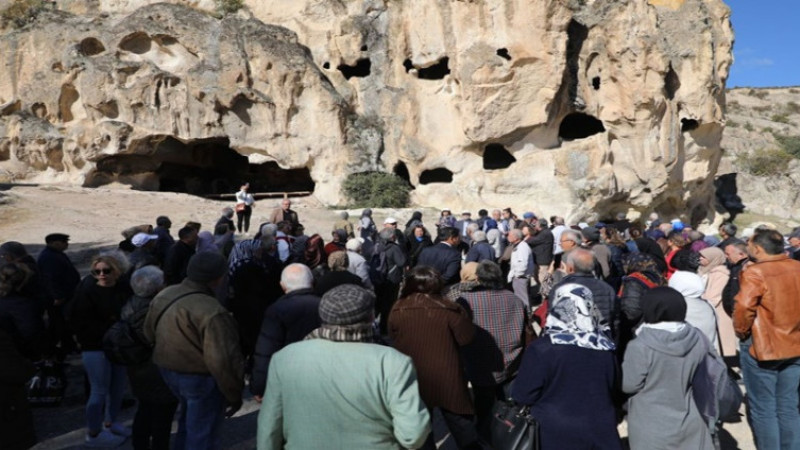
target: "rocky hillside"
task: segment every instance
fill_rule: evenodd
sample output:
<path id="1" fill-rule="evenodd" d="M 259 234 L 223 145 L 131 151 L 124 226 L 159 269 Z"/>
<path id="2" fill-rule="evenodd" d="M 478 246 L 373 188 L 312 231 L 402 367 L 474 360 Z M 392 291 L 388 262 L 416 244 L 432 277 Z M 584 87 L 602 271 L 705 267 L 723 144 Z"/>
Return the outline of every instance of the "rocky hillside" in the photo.
<path id="1" fill-rule="evenodd" d="M 736 174 L 736 186 L 747 213 L 787 220 L 789 225 L 800 225 L 800 87 L 764 88 L 759 89 L 743 88 L 732 89 L 727 92 L 727 120 L 722 142 L 724 154 L 717 174 L 725 178 L 725 174 Z"/>
<path id="2" fill-rule="evenodd" d="M 0 39 L 0 178 L 90 186 L 119 182 L 141 189 L 198 193 L 231 192 L 240 180 L 249 179 L 256 190 L 306 190 L 327 205 L 344 203 L 339 186 L 350 174 L 366 171 L 394 172 L 414 186 L 412 200 L 418 205 L 461 207 L 522 205 L 535 211 L 586 220 L 623 211 L 635 216 L 654 210 L 691 221 L 714 220 L 714 182 L 720 161 L 725 104 L 725 83 L 732 60 L 730 10 L 722 0 L 529 0 L 465 1 L 171 0 L 165 4 L 146 0 L 0 0 L 4 27 Z"/>

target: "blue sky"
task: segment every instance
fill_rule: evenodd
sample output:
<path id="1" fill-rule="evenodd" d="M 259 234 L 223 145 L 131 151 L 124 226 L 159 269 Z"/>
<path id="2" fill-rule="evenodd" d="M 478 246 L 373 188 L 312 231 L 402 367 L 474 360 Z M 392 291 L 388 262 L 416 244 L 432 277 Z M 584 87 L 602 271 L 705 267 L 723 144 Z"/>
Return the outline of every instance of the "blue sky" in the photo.
<path id="1" fill-rule="evenodd" d="M 800 86 L 800 0 L 725 0 L 733 12 L 731 18 L 735 34 L 734 55 L 735 60 L 727 83 L 728 87 L 750 86 L 754 87 L 777 86 Z"/>

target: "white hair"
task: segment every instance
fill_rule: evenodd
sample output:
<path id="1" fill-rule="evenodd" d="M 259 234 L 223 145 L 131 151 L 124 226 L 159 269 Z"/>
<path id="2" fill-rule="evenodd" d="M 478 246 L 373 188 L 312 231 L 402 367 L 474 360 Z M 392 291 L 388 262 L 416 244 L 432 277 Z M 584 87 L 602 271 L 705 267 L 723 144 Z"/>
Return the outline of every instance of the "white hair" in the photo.
<path id="1" fill-rule="evenodd" d="M 308 266 L 298 263 L 293 263 L 284 268 L 281 275 L 281 282 L 287 293 L 290 292 L 302 289 L 309 289 L 313 287 L 313 275 Z"/>

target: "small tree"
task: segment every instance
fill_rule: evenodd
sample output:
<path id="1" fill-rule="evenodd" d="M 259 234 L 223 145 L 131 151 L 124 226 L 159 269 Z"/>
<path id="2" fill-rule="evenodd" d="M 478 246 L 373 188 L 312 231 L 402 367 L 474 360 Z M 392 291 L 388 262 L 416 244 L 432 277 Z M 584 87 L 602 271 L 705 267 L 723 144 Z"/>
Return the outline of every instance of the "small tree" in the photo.
<path id="1" fill-rule="evenodd" d="M 343 194 L 348 198 L 350 207 L 371 207 L 394 208 L 402 208 L 408 205 L 411 186 L 403 179 L 395 174 L 382 172 L 364 172 L 351 175 L 346 179 L 342 186 Z"/>

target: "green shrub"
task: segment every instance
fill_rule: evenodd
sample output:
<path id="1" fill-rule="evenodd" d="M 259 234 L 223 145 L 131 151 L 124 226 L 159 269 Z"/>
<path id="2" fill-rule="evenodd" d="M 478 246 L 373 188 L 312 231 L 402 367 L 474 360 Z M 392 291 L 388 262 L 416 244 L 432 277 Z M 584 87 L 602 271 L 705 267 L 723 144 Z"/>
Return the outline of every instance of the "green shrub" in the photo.
<path id="1" fill-rule="evenodd" d="M 750 89 L 747 93 L 747 95 L 755 97 L 763 100 L 764 99 L 769 95 L 769 91 L 762 90 Z"/>
<path id="2" fill-rule="evenodd" d="M 743 128 L 748 131 L 753 131 L 754 129 L 754 128 L 750 122 L 746 122 Z"/>
<path id="3" fill-rule="evenodd" d="M 343 194 L 348 198 L 350 207 L 358 208 L 364 207 L 402 208 L 408 205 L 411 186 L 402 178 L 392 173 L 378 172 L 364 172 L 351 175 L 342 185 Z"/>
<path id="4" fill-rule="evenodd" d="M 740 124 L 737 122 L 733 120 L 729 119 L 728 121 L 727 119 L 726 125 L 727 127 L 734 128 L 739 127 Z"/>
<path id="5" fill-rule="evenodd" d="M 215 0 L 216 7 L 218 12 L 223 15 L 228 14 L 234 13 L 241 9 L 244 5 L 244 0 Z"/>
<path id="6" fill-rule="evenodd" d="M 789 88 L 789 93 L 793 94 L 797 94 L 800 93 L 800 89 L 792 88 L 790 90 Z"/>
<path id="7" fill-rule="evenodd" d="M 43 0 L 15 0 L 12 4 L 0 13 L 3 27 L 10 25 L 20 28 L 34 21 L 42 10 L 46 9 L 47 3 Z"/>
<path id="8" fill-rule="evenodd" d="M 785 124 L 789 124 L 791 123 L 787 114 L 783 113 L 779 113 L 777 114 L 773 114 L 770 119 L 771 121 Z"/>
<path id="9" fill-rule="evenodd" d="M 774 134 L 774 138 L 781 146 L 784 151 L 789 154 L 795 158 L 800 158 L 800 136 L 790 136 L 786 135 Z"/>
<path id="10" fill-rule="evenodd" d="M 799 104 L 795 102 L 791 101 L 786 104 L 786 112 L 789 114 L 800 114 L 800 104 Z"/>
<path id="11" fill-rule="evenodd" d="M 743 170 L 751 174 L 758 176 L 781 175 L 786 174 L 788 170 L 788 166 L 793 157 L 782 149 L 773 148 L 771 149 L 763 149 L 754 151 L 750 153 L 741 153 L 736 156 L 736 165 Z"/>

